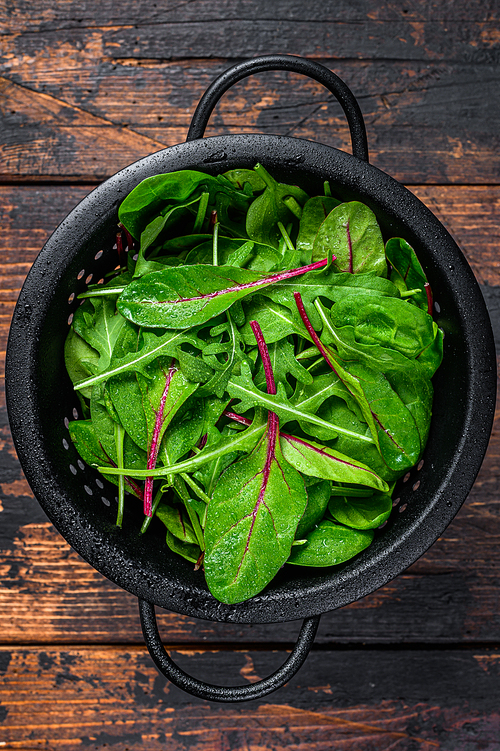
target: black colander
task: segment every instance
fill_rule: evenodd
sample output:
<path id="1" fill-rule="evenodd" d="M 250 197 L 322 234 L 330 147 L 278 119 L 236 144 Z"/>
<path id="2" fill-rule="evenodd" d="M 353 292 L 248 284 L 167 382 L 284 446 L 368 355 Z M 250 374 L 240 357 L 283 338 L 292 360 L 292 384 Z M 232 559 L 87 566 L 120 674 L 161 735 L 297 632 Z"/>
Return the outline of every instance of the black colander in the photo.
<path id="1" fill-rule="evenodd" d="M 368 163 L 365 128 L 357 102 L 343 82 L 320 64 L 292 56 L 267 56 L 236 65 L 215 81 L 202 98 L 191 124 L 187 142 L 150 155 L 114 175 L 86 197 L 59 226 L 40 253 L 28 275 L 15 309 L 8 343 L 6 369 L 7 401 L 13 438 L 23 470 L 34 493 L 53 524 L 77 552 L 103 575 L 138 597 L 145 640 L 157 667 L 172 681 L 194 695 L 220 702 L 258 698 L 283 685 L 302 664 L 313 641 L 321 613 L 346 605 L 384 585 L 419 558 L 444 531 L 469 493 L 486 451 L 493 419 L 496 388 L 496 360 L 490 322 L 481 292 L 460 249 L 434 215 L 401 184 Z M 221 604 L 208 592 L 203 574 L 166 547 L 163 524 L 154 520 L 145 536 L 139 535 L 143 510 L 135 497 L 127 500 L 123 528 L 116 528 L 116 488 L 80 459 L 70 440 L 66 424 L 78 415 L 79 404 L 64 367 L 63 348 L 71 317 L 79 302 L 76 296 L 116 266 L 117 209 L 122 199 L 142 180 L 151 175 L 189 168 L 216 174 L 238 167 L 252 168 L 258 161 L 280 181 L 299 184 L 311 194 L 322 194 L 324 179 L 329 180 L 334 196 L 366 203 L 376 214 L 385 237 L 402 236 L 415 248 L 434 292 L 435 319 L 445 333 L 443 362 L 434 379 L 435 395 L 431 430 L 423 459 L 400 484 L 399 503 L 386 526 L 378 532 L 371 546 L 352 560 L 335 567 L 316 569 L 286 566 L 262 593 L 238 605 Z M 340 102 L 350 125 L 354 156 L 316 142 L 280 136 L 244 134 L 202 138 L 208 118 L 219 98 L 233 83 L 251 74 L 274 69 L 303 73 L 324 84 Z M 262 682 L 233 688 L 210 686 L 186 675 L 170 659 L 159 640 L 154 611 L 155 605 L 189 616 L 236 623 L 270 623 L 305 618 L 296 647 L 282 668 Z"/>

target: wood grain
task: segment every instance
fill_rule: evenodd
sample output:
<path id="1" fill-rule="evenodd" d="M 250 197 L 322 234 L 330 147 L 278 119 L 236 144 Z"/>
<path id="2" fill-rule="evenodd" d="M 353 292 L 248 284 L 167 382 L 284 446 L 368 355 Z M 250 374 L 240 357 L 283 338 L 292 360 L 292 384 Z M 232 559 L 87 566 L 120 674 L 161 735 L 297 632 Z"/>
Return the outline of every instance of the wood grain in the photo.
<path id="1" fill-rule="evenodd" d="M 212 80 L 235 61 L 270 53 L 298 54 L 318 60 L 341 76 L 357 95 L 367 124 L 372 162 L 405 183 L 496 183 L 500 182 L 498 118 L 499 53 L 498 10 L 495 3 L 446 3 L 380 4 L 370 0 L 354 4 L 313 1 L 305 9 L 297 2 L 222 2 L 215 8 L 208 0 L 160 5 L 123 2 L 118 13 L 111 2 L 95 4 L 80 1 L 37 2 L 38 15 L 25 0 L 10 8 L 2 39 L 0 74 L 2 134 L 0 142 L 0 179 L 102 179 L 141 157 L 184 140 L 195 105 Z M 260 132 L 285 134 L 315 140 L 349 151 L 349 136 L 341 110 L 324 89 L 305 78 L 276 72 L 253 77 L 236 85 L 222 100 L 212 118 L 209 133 Z"/>
<path id="2" fill-rule="evenodd" d="M 366 751 L 434 751 L 499 751 L 500 718 L 496 698 L 500 689 L 500 655 L 486 650 L 353 651 L 337 650 L 313 651 L 301 671 L 278 693 L 266 699 L 233 706 L 205 702 L 187 696 L 158 675 L 145 649 L 128 647 L 49 649 L 32 648 L 0 649 L 0 663 L 3 681 L 0 728 L 3 747 L 10 749 L 103 749 L 110 746 L 118 751 L 147 748 L 177 750 L 189 748 L 216 751 L 307 749 L 322 751 L 332 748 Z M 214 652 L 184 650 L 172 654 L 184 670 L 221 685 L 250 682 L 266 675 L 284 659 L 285 653 L 264 651 Z"/>

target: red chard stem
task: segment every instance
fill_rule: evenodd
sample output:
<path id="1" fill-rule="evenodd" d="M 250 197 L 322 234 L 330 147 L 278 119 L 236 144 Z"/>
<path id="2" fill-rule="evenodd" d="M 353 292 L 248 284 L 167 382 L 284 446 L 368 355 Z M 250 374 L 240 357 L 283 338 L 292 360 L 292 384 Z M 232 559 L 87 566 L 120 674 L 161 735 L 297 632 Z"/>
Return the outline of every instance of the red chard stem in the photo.
<path id="1" fill-rule="evenodd" d="M 315 344 L 329 366 L 336 375 L 338 375 L 326 349 L 320 340 L 310 321 L 305 309 L 301 296 L 299 292 L 294 292 L 294 296 L 300 316 L 309 333 Z"/>
<path id="2" fill-rule="evenodd" d="M 165 385 L 158 410 L 155 412 L 156 418 L 147 463 L 147 469 L 155 469 L 159 450 L 159 439 L 164 419 L 164 410 L 172 377 L 178 368 L 171 366 L 167 372 Z M 145 482 L 144 495 L 144 514 L 150 518 L 152 514 L 153 477 L 148 477 Z"/>
<path id="3" fill-rule="evenodd" d="M 427 281 L 424 286 L 426 293 L 427 297 L 428 309 L 428 314 L 432 316 L 433 312 L 433 297 L 431 287 L 430 285 Z"/>

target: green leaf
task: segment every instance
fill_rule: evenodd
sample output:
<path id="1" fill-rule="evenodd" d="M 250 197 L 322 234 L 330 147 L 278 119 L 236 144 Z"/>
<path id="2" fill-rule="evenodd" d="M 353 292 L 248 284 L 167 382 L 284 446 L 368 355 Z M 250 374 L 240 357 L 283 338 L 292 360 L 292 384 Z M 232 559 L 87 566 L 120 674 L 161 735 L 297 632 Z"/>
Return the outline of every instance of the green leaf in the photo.
<path id="1" fill-rule="evenodd" d="M 267 344 L 270 345 L 292 334 L 297 334 L 308 339 L 308 334 L 297 311 L 271 301 L 267 296 L 256 294 L 249 299 L 245 300 L 244 307 L 246 319 L 245 323 L 240 330 L 241 336 L 246 344 L 252 346 L 256 341 L 250 326 L 250 321 L 254 320 L 258 321 Z"/>
<path id="2" fill-rule="evenodd" d="M 241 602 L 259 593 L 272 579 L 288 558 L 298 524 L 306 508 L 307 498 L 303 478 L 283 458 L 279 447 L 278 434 L 269 429 L 251 454 L 230 466 L 220 477 L 208 508 L 205 532 L 206 551 L 204 560 L 206 580 L 211 593 L 222 602 L 229 603 Z"/>
<path id="3" fill-rule="evenodd" d="M 307 535 L 307 544 L 293 548 L 288 563 L 305 566 L 318 567 L 337 565 L 352 558 L 370 545 L 374 534 L 372 530 L 357 530 L 340 525 L 328 520 L 324 520 Z"/>
<path id="4" fill-rule="evenodd" d="M 181 556 L 192 563 L 198 563 L 201 553 L 201 549 L 197 544 L 193 544 L 181 541 L 168 530 L 167 529 L 166 541 L 169 548 L 175 553 Z"/>
<path id="5" fill-rule="evenodd" d="M 195 472 L 204 465 L 213 461 L 218 457 L 232 452 L 239 451 L 248 453 L 252 451 L 264 432 L 266 427 L 260 416 L 256 416 L 253 423 L 245 430 L 229 435 L 220 435 L 219 440 L 207 446 L 193 457 L 174 464 L 158 467 L 154 470 L 142 469 L 135 469 L 131 472 L 114 468 L 104 467 L 98 467 L 104 475 L 117 475 L 126 473 L 135 478 L 158 477 L 165 477 L 172 474 Z"/>
<path id="6" fill-rule="evenodd" d="M 369 497 L 357 497 L 332 496 L 328 504 L 328 510 L 336 520 L 345 526 L 361 530 L 370 529 L 375 529 L 388 519 L 392 510 L 392 500 L 391 495 L 384 493 L 379 493 Z"/>
<path id="7" fill-rule="evenodd" d="M 73 328 L 70 328 L 65 344 L 64 352 L 65 364 L 68 374 L 73 384 L 80 382 L 86 379 L 97 371 L 100 357 L 98 352 L 92 347 L 75 332 Z M 90 387 L 81 391 L 83 397 L 90 398 L 92 389 Z"/>
<path id="8" fill-rule="evenodd" d="M 255 170 L 265 183 L 266 187 L 263 193 L 256 198 L 249 207 L 246 219 L 246 232 L 251 239 L 278 248 L 281 235 L 277 222 L 285 225 L 293 219 L 294 215 L 285 202 L 285 198 L 292 196 L 301 207 L 310 197 L 296 185 L 289 185 L 277 182 L 261 165 L 256 165 Z"/>
<path id="9" fill-rule="evenodd" d="M 96 432 L 91 420 L 77 420 L 69 423 L 69 431 L 71 439 L 83 460 L 92 467 L 98 464 L 113 469 L 116 465 L 116 451 L 114 447 L 111 456 L 104 450 L 100 438 Z M 145 466 L 146 460 L 145 452 L 141 451 L 129 437 L 125 435 L 124 448 L 124 462 L 132 471 Z M 125 474 L 125 486 L 128 491 L 141 498 L 142 492 L 136 482 Z M 107 476 L 111 483 L 118 485 L 119 481 L 118 476 Z"/>
<path id="10" fill-rule="evenodd" d="M 386 257 L 392 268 L 390 276 L 391 281 L 403 292 L 418 289 L 417 293 L 408 298 L 408 303 L 416 305 L 428 313 L 428 303 L 427 294 L 425 288 L 427 281 L 425 274 L 413 248 L 403 238 L 391 238 L 386 244 L 385 249 Z"/>
<path id="11" fill-rule="evenodd" d="M 297 406 L 288 399 L 282 383 L 278 385 L 276 395 L 269 395 L 259 390 L 253 383 L 250 371 L 246 363 L 242 363 L 241 376 L 233 376 L 228 385 L 228 392 L 231 397 L 239 400 L 239 404 L 234 407 L 241 412 L 246 412 L 250 407 L 261 406 L 268 410 L 276 413 L 283 424 L 291 420 L 304 421 L 321 427 L 326 430 L 330 437 L 335 437 L 339 431 L 350 433 L 339 426 L 327 422 L 316 415 Z M 357 439 L 366 443 L 371 443 L 372 439 L 362 435 L 355 435 Z"/>
<path id="12" fill-rule="evenodd" d="M 193 170 L 182 170 L 176 172 L 156 175 L 144 180 L 130 192 L 119 207 L 119 219 L 135 239 L 139 239 L 142 232 L 152 219 L 160 213 L 167 205 L 172 204 L 178 205 L 205 192 L 210 193 L 210 202 L 220 208 L 220 195 L 230 195 L 235 209 L 244 212 L 248 205 L 248 197 L 236 189 L 226 180 Z"/>
<path id="13" fill-rule="evenodd" d="M 288 308 L 294 315 L 297 311 L 294 293 L 299 292 L 305 306 L 308 310 L 311 322 L 315 328 L 320 328 L 321 322 L 313 303 L 318 298 L 324 298 L 338 304 L 343 299 L 355 300 L 358 294 L 368 295 L 378 299 L 382 296 L 399 297 L 399 290 L 387 279 L 369 274 L 361 274 L 339 273 L 334 268 L 330 267 L 323 270 L 311 271 L 297 279 L 285 280 L 278 284 L 265 288 L 262 293 L 277 303 Z"/>
<path id="14" fill-rule="evenodd" d="M 281 432 L 280 437 L 280 445 L 285 459 L 293 466 L 303 474 L 340 482 L 363 485 L 383 491 L 388 491 L 388 484 L 383 480 L 369 467 L 343 454 L 323 445 Z"/>
<path id="15" fill-rule="evenodd" d="M 313 384 L 313 379 L 312 374 L 300 364 L 295 357 L 293 343 L 288 339 L 283 338 L 278 341 L 274 342 L 268 346 L 269 356 L 275 379 L 277 381 L 284 385 L 286 393 L 290 397 L 294 390 L 287 380 L 288 376 L 293 377 L 298 383 L 305 384 Z M 266 386 L 265 370 L 261 361 L 259 367 L 255 376 L 254 381 L 257 388 L 262 389 Z"/>
<path id="16" fill-rule="evenodd" d="M 314 267 L 309 266 L 281 272 L 267 276 L 245 269 L 226 266 L 195 265 L 170 268 L 150 273 L 128 285 L 117 300 L 117 307 L 124 317 L 141 326 L 172 328 L 188 328 L 205 323 L 226 310 L 235 302 L 254 292 L 286 279 L 304 274 Z"/>
<path id="17" fill-rule="evenodd" d="M 281 268 L 282 256 L 274 247 L 241 238 L 230 238 L 219 236 L 218 241 L 218 254 L 219 266 L 245 267 L 251 270 L 264 273 Z M 211 264 L 213 255 L 213 244 L 211 239 L 204 242 L 192 249 L 186 257 L 186 264 Z"/>
<path id="18" fill-rule="evenodd" d="M 378 344 L 396 350 L 409 358 L 416 358 L 436 339 L 436 330 L 432 318 L 426 312 L 404 300 L 389 297 L 376 299 L 367 295 L 359 294 L 349 299 L 344 299 L 331 308 L 331 319 L 335 327 L 352 326 L 354 330 L 354 336 L 359 342 L 367 344 Z"/>
<path id="19" fill-rule="evenodd" d="M 265 190 L 266 184 L 256 171 L 247 169 L 235 169 L 224 173 L 223 176 L 229 180 L 237 189 L 246 192 L 249 188 L 249 194 L 255 194 Z"/>
<path id="20" fill-rule="evenodd" d="M 306 509 L 298 525 L 295 536 L 296 540 L 304 538 L 321 520 L 327 508 L 331 490 L 331 483 L 328 481 L 323 481 L 307 487 L 307 495 L 308 497 Z"/>
<path id="21" fill-rule="evenodd" d="M 314 242 L 318 231 L 321 225 L 332 210 L 341 203 L 330 196 L 314 196 L 305 203 L 300 221 L 298 234 L 296 242 L 296 248 L 301 254 L 301 262 L 309 264 L 312 260 Z"/>
<path id="22" fill-rule="evenodd" d="M 147 365 L 160 356 L 175 356 L 179 345 L 183 343 L 190 343 L 197 347 L 200 343 L 192 331 L 168 331 L 162 335 L 157 335 L 152 332 L 142 331 L 137 344 L 137 349 L 120 356 L 114 355 L 111 361 L 109 368 L 76 384 L 75 389 L 84 389 L 118 375 L 129 372 L 144 371 Z"/>
<path id="23" fill-rule="evenodd" d="M 156 515 L 163 523 L 169 532 L 179 540 L 192 544 L 197 545 L 197 539 L 195 533 L 184 508 L 177 505 L 172 506 L 162 500 L 156 511 Z"/>
<path id="24" fill-rule="evenodd" d="M 104 371 L 109 365 L 117 339 L 126 320 L 116 311 L 115 300 L 104 298 L 94 298 L 87 301 L 75 312 L 73 320 L 73 330 L 95 350 L 99 355 L 97 366 L 98 373 Z"/>
<path id="25" fill-rule="evenodd" d="M 355 201 L 341 204 L 330 212 L 318 230 L 313 247 L 313 259 L 324 258 L 328 250 L 336 257 L 331 266 L 342 272 L 357 273 L 371 273 L 383 277 L 387 277 L 387 263 L 382 235 L 375 215 L 367 206 L 359 202 Z"/>

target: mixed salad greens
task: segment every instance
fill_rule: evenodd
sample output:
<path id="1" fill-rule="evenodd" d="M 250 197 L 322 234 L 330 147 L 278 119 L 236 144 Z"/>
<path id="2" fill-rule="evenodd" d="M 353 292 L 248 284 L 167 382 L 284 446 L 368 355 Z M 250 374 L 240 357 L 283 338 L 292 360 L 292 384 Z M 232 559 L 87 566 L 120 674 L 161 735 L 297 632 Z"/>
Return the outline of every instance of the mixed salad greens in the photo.
<path id="1" fill-rule="evenodd" d="M 66 367 L 82 404 L 82 418 L 69 423 L 69 433 L 81 457 L 118 486 L 118 527 L 122 525 L 126 492 L 144 505 L 144 533 L 155 515 L 166 526 L 166 545 L 204 571 L 209 590 L 220 602 L 237 603 L 258 594 L 284 565 L 329 566 L 345 562 L 371 544 L 375 531 L 390 515 L 395 481 L 419 461 L 428 436 L 433 400 L 432 376 L 442 360 L 443 334 L 433 320 L 431 290 L 414 250 L 401 238 L 384 239 L 374 214 L 364 203 L 336 200 L 325 182 L 325 194 L 310 197 L 298 186 L 279 183 L 259 163 L 253 170 L 236 169 L 216 177 L 190 170 L 158 175 L 142 181 L 120 204 L 116 250 L 120 264 L 99 284 L 88 286 L 74 315 L 65 348 Z"/>

